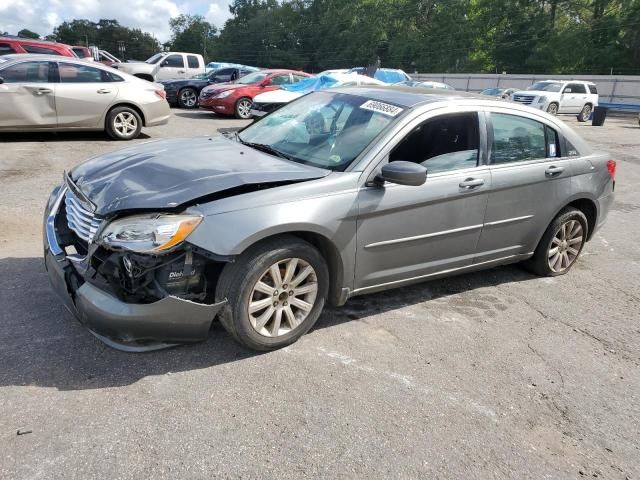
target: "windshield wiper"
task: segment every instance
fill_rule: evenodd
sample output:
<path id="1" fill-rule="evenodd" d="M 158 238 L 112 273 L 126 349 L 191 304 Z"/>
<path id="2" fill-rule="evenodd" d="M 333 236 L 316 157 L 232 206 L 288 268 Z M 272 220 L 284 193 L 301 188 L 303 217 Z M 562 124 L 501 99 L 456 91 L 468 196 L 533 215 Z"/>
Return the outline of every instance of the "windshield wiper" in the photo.
<path id="1" fill-rule="evenodd" d="M 267 144 L 255 143 L 243 141 L 236 132 L 236 137 L 239 142 L 249 147 L 269 154 L 274 155 L 287 160 L 293 161 L 293 157 L 290 156 L 278 150 Z"/>

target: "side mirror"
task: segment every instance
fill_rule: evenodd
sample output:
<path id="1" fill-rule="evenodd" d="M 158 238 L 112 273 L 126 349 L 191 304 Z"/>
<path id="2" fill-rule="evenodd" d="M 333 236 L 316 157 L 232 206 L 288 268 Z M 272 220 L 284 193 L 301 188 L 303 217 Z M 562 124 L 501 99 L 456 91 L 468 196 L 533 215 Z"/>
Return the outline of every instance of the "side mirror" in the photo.
<path id="1" fill-rule="evenodd" d="M 0 76 L 0 84 L 3 84 L 4 82 L 4 78 Z"/>
<path id="2" fill-rule="evenodd" d="M 423 166 L 414 162 L 402 161 L 393 161 L 383 166 L 380 174 L 375 178 L 379 181 L 411 186 L 419 186 L 425 183 L 427 176 L 427 169 Z"/>

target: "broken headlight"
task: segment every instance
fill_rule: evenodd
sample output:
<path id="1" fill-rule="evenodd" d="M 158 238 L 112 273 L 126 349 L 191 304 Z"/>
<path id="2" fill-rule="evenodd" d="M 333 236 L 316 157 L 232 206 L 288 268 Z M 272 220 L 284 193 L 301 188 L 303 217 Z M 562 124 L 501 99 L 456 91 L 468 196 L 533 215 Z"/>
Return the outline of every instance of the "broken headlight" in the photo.
<path id="1" fill-rule="evenodd" d="M 108 224 L 95 241 L 106 248 L 116 250 L 122 249 L 140 253 L 148 253 L 161 254 L 170 251 L 185 240 L 188 236 L 202 222 L 202 216 L 181 214 L 152 214 L 136 215 L 117 219 Z"/>

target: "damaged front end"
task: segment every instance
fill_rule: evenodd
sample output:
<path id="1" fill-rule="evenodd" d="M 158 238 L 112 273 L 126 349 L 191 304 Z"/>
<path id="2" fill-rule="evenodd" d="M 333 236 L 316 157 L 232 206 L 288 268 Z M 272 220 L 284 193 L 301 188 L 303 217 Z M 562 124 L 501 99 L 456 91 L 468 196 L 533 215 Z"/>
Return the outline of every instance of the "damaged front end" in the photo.
<path id="1" fill-rule="evenodd" d="M 60 294 L 69 310 L 99 338 L 112 347 L 128 351 L 147 351 L 166 347 L 181 343 L 205 340 L 213 320 L 225 302 L 215 303 L 215 290 L 218 278 L 228 258 L 220 258 L 191 246 L 183 240 L 193 226 L 186 225 L 193 217 L 175 219 L 180 215 L 149 214 L 123 218 L 136 220 L 136 225 L 144 225 L 144 220 L 156 226 L 150 237 L 142 226 L 136 230 L 131 222 L 102 218 L 94 214 L 95 209 L 67 177 L 65 184 L 53 193 L 45 213 L 44 243 L 46 267 L 55 290 Z M 148 245 L 147 237 L 154 240 Z"/>

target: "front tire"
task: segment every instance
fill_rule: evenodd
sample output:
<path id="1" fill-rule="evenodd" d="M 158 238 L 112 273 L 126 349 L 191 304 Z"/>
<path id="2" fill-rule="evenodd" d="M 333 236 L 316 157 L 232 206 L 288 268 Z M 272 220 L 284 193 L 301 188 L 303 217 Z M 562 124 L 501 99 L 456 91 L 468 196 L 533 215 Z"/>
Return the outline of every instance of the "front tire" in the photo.
<path id="1" fill-rule="evenodd" d="M 218 317 L 226 330 L 241 344 L 255 350 L 262 351 L 274 350 L 293 343 L 313 326 L 322 312 L 329 291 L 329 274 L 325 260 L 314 246 L 293 236 L 284 236 L 254 246 L 240 256 L 236 262 L 228 264 L 221 274 L 216 291 L 216 301 L 228 300 Z"/>
<path id="2" fill-rule="evenodd" d="M 586 104 L 578 115 L 576 119 L 580 122 L 587 122 L 592 112 L 592 108 L 591 104 Z"/>
<path id="3" fill-rule="evenodd" d="M 137 138 L 141 132 L 142 124 L 142 120 L 137 111 L 129 107 L 115 107 L 107 115 L 105 129 L 109 136 L 115 140 L 131 140 Z"/>
<path id="4" fill-rule="evenodd" d="M 239 99 L 236 103 L 235 108 L 235 114 L 236 118 L 241 119 L 248 119 L 252 117 L 250 112 L 252 104 L 252 100 L 248 97 L 244 97 Z"/>
<path id="5" fill-rule="evenodd" d="M 188 87 L 179 91 L 177 99 L 178 101 L 178 107 L 186 109 L 192 109 L 198 107 L 198 95 L 195 89 Z"/>
<path id="6" fill-rule="evenodd" d="M 558 103 L 554 102 L 553 102 L 549 104 L 546 111 L 552 115 L 557 115 L 558 113 L 559 106 Z"/>
<path id="7" fill-rule="evenodd" d="M 533 256 L 525 264 L 532 272 L 542 276 L 556 276 L 566 274 L 576 262 L 586 242 L 588 231 L 588 222 L 585 215 L 579 210 L 571 207 L 567 207 L 561 211 L 548 227 L 539 243 Z"/>

